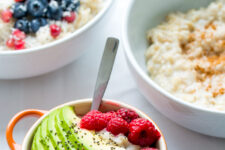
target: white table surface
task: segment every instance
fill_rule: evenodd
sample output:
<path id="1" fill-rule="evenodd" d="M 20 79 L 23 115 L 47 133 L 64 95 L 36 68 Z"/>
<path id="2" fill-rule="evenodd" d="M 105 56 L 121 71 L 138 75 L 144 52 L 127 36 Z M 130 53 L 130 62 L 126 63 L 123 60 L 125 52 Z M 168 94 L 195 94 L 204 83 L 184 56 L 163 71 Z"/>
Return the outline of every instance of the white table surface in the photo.
<path id="1" fill-rule="evenodd" d="M 110 11 L 103 21 L 105 26 L 96 31 L 96 46 L 76 61 L 69 65 L 51 73 L 38 77 L 26 79 L 5 81 L 1 80 L 0 81 L 0 150 L 5 150 L 9 149 L 6 143 L 5 136 L 5 128 L 10 118 L 17 112 L 24 109 L 29 108 L 49 109 L 59 104 L 73 100 L 90 97 L 92 96 L 98 68 L 104 45 L 105 40 L 107 36 L 115 36 L 121 39 L 121 28 L 122 16 L 130 0 L 116 0 Z M 124 58 L 122 42 L 121 42 L 118 55 L 116 61 L 109 85 L 104 98 L 116 99 L 125 102 L 138 108 L 145 112 L 154 119 L 163 132 L 170 150 L 225 150 L 225 139 L 219 139 L 202 135 L 191 131 L 184 128 L 167 119 L 151 106 L 151 104 L 140 94 L 128 69 Z M 15 138 L 18 143 L 21 143 L 25 133 L 32 124 L 35 119 L 26 119 L 17 125 L 15 132 Z"/>

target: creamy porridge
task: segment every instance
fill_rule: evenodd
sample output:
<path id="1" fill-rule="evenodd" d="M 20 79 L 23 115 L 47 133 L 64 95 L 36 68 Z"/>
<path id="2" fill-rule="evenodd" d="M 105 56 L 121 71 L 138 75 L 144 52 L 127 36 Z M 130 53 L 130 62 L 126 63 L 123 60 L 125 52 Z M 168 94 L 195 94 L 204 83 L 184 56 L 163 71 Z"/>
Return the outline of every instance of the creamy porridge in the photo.
<path id="1" fill-rule="evenodd" d="M 165 22 L 155 28 L 151 29 L 147 34 L 147 38 L 150 44 L 150 45 L 146 52 L 147 68 L 152 79 L 162 87 L 177 97 L 185 101 L 210 109 L 222 111 L 225 111 L 225 1 L 221 0 L 210 4 L 207 8 L 202 8 L 198 10 L 191 10 L 186 13 L 176 12 L 168 15 Z"/>
<path id="2" fill-rule="evenodd" d="M 0 0 L 0 12 L 1 16 L 0 23 L 0 50 L 18 50 L 22 49 L 35 47 L 49 43 L 67 36 L 71 34 L 79 28 L 84 25 L 94 17 L 95 17 L 104 5 L 104 0 L 31 0 Z M 16 41 L 14 37 L 18 35 L 17 32 L 15 34 L 15 29 L 18 29 L 26 34 L 18 39 L 22 39 L 22 41 Z M 41 9 L 34 12 L 32 11 L 36 8 Z M 67 2 L 68 4 L 63 5 Z"/>

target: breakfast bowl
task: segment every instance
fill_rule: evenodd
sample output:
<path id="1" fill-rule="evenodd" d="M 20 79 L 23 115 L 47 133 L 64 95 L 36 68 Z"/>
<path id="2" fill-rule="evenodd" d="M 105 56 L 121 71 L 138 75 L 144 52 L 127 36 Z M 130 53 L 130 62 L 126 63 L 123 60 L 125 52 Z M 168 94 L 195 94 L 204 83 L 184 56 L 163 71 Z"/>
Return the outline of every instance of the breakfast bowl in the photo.
<path id="1" fill-rule="evenodd" d="M 151 34 L 157 34 L 162 37 L 164 36 L 169 40 L 173 40 L 173 37 L 167 34 L 168 29 L 164 26 L 169 23 L 165 23 L 167 15 L 179 11 L 183 13 L 177 13 L 177 15 L 184 16 L 185 13 L 188 13 L 188 10 L 194 9 L 204 11 L 207 9 L 200 9 L 201 7 L 205 8 L 214 1 L 210 0 L 170 0 L 166 1 L 160 0 L 156 1 L 152 0 L 146 0 L 140 1 L 136 0 L 132 0 L 126 13 L 123 25 L 123 41 L 125 56 L 130 70 L 136 82 L 138 87 L 142 93 L 155 108 L 161 113 L 178 124 L 193 131 L 207 135 L 216 137 L 225 138 L 225 132 L 224 128 L 225 124 L 225 117 L 224 106 L 220 107 L 220 110 L 208 108 L 201 104 L 188 102 L 172 93 L 165 89 L 165 87 L 172 87 L 172 82 L 164 82 L 164 86 L 157 83 L 151 76 L 148 69 L 145 56 L 146 56 L 146 50 L 149 49 L 149 42 L 146 37 L 149 30 L 154 28 L 161 24 L 156 30 L 152 30 Z M 162 59 L 168 57 L 162 53 L 157 53 L 156 57 L 152 52 L 150 57 L 155 59 L 157 57 Z M 151 70 L 157 72 L 159 69 L 166 68 L 166 65 L 156 66 Z M 214 12 L 216 12 L 220 9 L 213 3 L 210 8 L 216 8 Z M 176 15 L 172 15 L 170 23 L 176 22 L 175 17 Z M 183 82 L 181 76 L 185 76 L 185 72 L 179 76 L 179 72 L 176 77 L 181 79 L 180 81 Z M 207 18 L 208 13 L 204 13 L 200 16 L 204 16 Z M 189 13 L 200 12 L 191 10 Z M 159 31 L 163 30 L 165 34 L 159 33 Z M 157 59 L 158 62 L 163 62 L 164 60 Z M 181 65 L 186 66 L 187 63 L 183 62 Z M 159 45 L 157 49 L 162 49 Z M 223 8 L 223 4 L 221 4 L 221 9 Z M 172 56 L 176 57 L 176 53 Z M 166 75 L 163 79 L 167 79 Z M 158 78 L 158 81 L 163 78 Z M 172 31 L 174 28 L 171 29 L 171 35 Z M 173 73 L 174 69 L 170 72 Z"/>
<path id="2" fill-rule="evenodd" d="M 17 42 L 21 49 L 15 50 L 10 46 L 15 46 L 15 42 L 10 44 L 9 43 L 15 39 L 16 33 L 17 28 L 22 28 L 15 24 L 22 19 L 18 19 L 15 23 L 14 18 L 9 22 L 9 26 L 0 19 L 0 27 L 2 32 L 1 36 L 0 57 L 0 69 L 4 70 L 0 75 L 0 79 L 13 79 L 26 78 L 41 75 L 55 70 L 70 63 L 79 57 L 85 51 L 93 49 L 94 46 L 95 48 L 96 30 L 103 24 L 103 20 L 101 20 L 107 12 L 112 4 L 112 0 L 103 0 L 101 4 L 101 8 L 97 11 L 93 10 L 93 14 L 92 15 L 91 7 L 98 7 L 90 5 L 90 7 L 83 9 L 82 3 L 79 6 L 79 11 L 82 15 L 79 16 L 77 12 L 78 10 L 74 11 L 74 15 L 72 19 L 75 20 L 72 24 L 71 18 L 63 20 L 65 17 L 60 21 L 56 20 L 49 20 L 48 24 L 40 28 L 35 34 L 30 31 L 31 30 L 29 27 L 29 33 L 26 33 L 25 40 L 26 44 L 24 49 L 20 44 L 24 44 Z M 62 33 L 59 35 L 54 35 L 58 29 L 55 32 L 55 27 L 50 28 L 53 24 L 61 27 L 60 32 Z M 9 3 L 2 0 L 0 9 L 1 14 L 3 19 L 3 13 L 1 11 L 4 7 L 4 3 Z M 86 3 L 92 1 L 90 0 L 82 2 Z M 16 9 L 13 5 L 11 9 Z M 13 29 L 8 28 L 12 26 Z M 14 0 L 10 0 L 10 2 Z M 66 11 L 62 13 L 66 13 Z"/>
<path id="3" fill-rule="evenodd" d="M 67 107 L 72 107 L 73 111 L 78 115 L 76 116 L 82 116 L 89 112 L 91 107 L 91 103 L 92 103 L 91 99 L 81 99 L 83 100 L 78 100 L 74 101 L 58 106 L 54 108 L 49 111 L 38 110 L 34 109 L 29 109 L 21 112 L 15 115 L 11 120 L 8 125 L 6 133 L 6 136 L 9 147 L 13 150 L 29 150 L 31 149 L 32 141 L 36 139 L 36 136 L 34 137 L 35 132 L 40 129 L 38 127 L 48 116 L 48 115 L 57 110 Z M 99 110 L 102 112 L 115 111 L 121 108 L 126 108 L 134 111 L 142 118 L 144 118 L 148 120 L 154 124 L 155 128 L 158 130 L 161 135 L 161 136 L 154 145 L 157 149 L 162 150 L 167 150 L 167 146 L 164 138 L 162 133 L 159 128 L 153 120 L 145 114 L 139 110 L 133 107 L 123 103 L 111 100 L 103 100 L 103 102 L 102 102 Z M 32 116 L 34 115 L 40 117 L 29 130 L 25 136 L 25 137 L 22 144 L 21 145 L 16 143 L 13 138 L 13 129 L 19 120 L 20 120 L 25 117 Z M 82 138 L 88 135 L 93 136 L 88 134 L 90 133 L 84 133 L 86 134 L 82 134 Z M 91 142 L 91 139 L 87 140 Z M 53 130 L 52 132 L 55 134 Z M 83 131 L 79 131 L 77 132 L 81 132 Z M 65 123 L 60 123 L 63 124 Z"/>

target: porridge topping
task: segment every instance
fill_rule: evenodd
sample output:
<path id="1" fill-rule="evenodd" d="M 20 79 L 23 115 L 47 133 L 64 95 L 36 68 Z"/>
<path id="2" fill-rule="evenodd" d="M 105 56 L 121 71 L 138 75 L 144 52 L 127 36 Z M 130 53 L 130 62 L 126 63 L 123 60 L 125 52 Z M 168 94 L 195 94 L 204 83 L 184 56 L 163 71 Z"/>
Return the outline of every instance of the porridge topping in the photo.
<path id="1" fill-rule="evenodd" d="M 80 126 L 82 129 L 93 130 L 97 131 L 96 133 L 101 139 L 106 140 L 108 144 L 116 146 L 124 147 L 127 150 L 139 150 L 142 148 L 140 147 L 145 147 L 152 146 L 160 137 L 161 136 L 159 132 L 155 127 L 149 120 L 142 118 L 140 118 L 138 114 L 134 111 L 126 108 L 122 108 L 116 111 L 112 111 L 104 113 L 95 110 L 88 113 L 84 116 L 82 118 L 80 122 Z"/>
<path id="2" fill-rule="evenodd" d="M 0 50 L 17 50 L 35 47 L 49 43 L 67 36 L 71 34 L 78 29 L 84 25 L 98 14 L 98 13 L 104 5 L 104 0 L 9 0 L 5 1 L 0 1 L 0 17 L 1 15 L 0 24 L 0 28 L 1 32 L 0 37 Z M 22 41 L 15 41 L 19 44 L 15 44 L 11 37 L 15 29 L 17 29 L 26 34 L 26 38 Z"/>
<path id="3" fill-rule="evenodd" d="M 182 13 L 178 12 L 169 14 L 166 21 L 157 27 L 149 31 L 147 37 L 150 43 L 150 46 L 146 53 L 147 65 L 151 78 L 157 82 L 161 86 L 176 96 L 184 100 L 207 108 L 225 111 L 225 36 L 225 19 L 224 15 L 225 11 L 225 1 L 223 0 L 211 3 L 207 8 L 202 8 L 198 10 L 191 10 L 186 13 Z"/>
<path id="4" fill-rule="evenodd" d="M 75 114 L 74 107 L 69 106 L 65 106 L 54 110 L 47 115 L 42 121 L 37 128 L 35 132 L 34 136 L 32 140 L 31 150 L 50 149 L 65 150 L 63 149 L 72 150 L 136 150 L 140 150 L 152 147 L 152 150 L 158 150 L 153 144 L 159 139 L 160 135 L 153 124 L 149 121 L 142 118 L 135 119 L 131 121 L 130 126 L 131 130 L 129 131 L 128 123 L 123 119 L 119 117 L 113 117 L 118 112 L 112 111 L 109 113 L 104 113 L 95 110 L 88 113 L 82 117 L 80 117 Z M 129 141 L 129 132 L 133 132 L 132 139 L 136 138 L 134 142 L 138 141 L 137 144 Z M 108 121 L 105 117 L 110 118 L 109 115 L 113 118 Z M 146 147 L 141 147 L 140 141 Z"/>

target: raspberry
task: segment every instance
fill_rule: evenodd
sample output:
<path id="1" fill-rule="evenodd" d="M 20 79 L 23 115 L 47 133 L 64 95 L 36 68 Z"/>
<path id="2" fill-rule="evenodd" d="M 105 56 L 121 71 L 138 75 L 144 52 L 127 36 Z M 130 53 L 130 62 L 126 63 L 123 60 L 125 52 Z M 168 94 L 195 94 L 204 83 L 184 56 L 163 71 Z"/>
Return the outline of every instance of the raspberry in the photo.
<path id="1" fill-rule="evenodd" d="M 59 35 L 61 32 L 61 27 L 55 24 L 51 24 L 53 25 L 50 25 L 50 32 L 52 37 L 56 38 L 58 35 L 59 37 Z"/>
<path id="2" fill-rule="evenodd" d="M 71 12 L 67 15 L 65 15 L 63 19 L 67 21 L 69 23 L 75 22 L 73 21 L 76 19 L 76 15 L 75 12 Z"/>
<path id="3" fill-rule="evenodd" d="M 156 148 L 142 148 L 144 149 L 140 149 L 143 150 L 159 150 Z"/>
<path id="4" fill-rule="evenodd" d="M 102 113 L 98 111 L 94 110 L 95 111 L 92 111 L 87 114 L 83 117 L 82 118 L 80 123 L 80 127 L 88 130 L 92 130 L 99 131 L 103 129 L 107 126 L 107 122 L 103 114 L 104 113 Z"/>
<path id="5" fill-rule="evenodd" d="M 1 14 L 1 19 L 2 17 L 3 22 L 8 23 L 12 17 L 12 12 L 10 10 L 6 9 L 7 10 L 3 10 Z"/>
<path id="6" fill-rule="evenodd" d="M 107 121 L 108 123 L 112 118 L 116 118 L 117 117 L 117 113 L 113 111 L 109 111 L 111 112 L 108 112 L 104 114 L 105 118 Z"/>
<path id="7" fill-rule="evenodd" d="M 139 118 L 134 120 L 129 124 L 129 132 L 130 132 L 128 136 L 129 141 L 134 144 L 142 146 L 142 147 L 149 146 L 156 142 L 160 137 L 161 136 L 159 132 L 149 120 L 143 118 Z"/>
<path id="8" fill-rule="evenodd" d="M 124 134 L 128 133 L 128 126 L 129 126 L 127 122 L 123 119 L 122 118 L 116 117 L 117 118 L 112 118 L 109 122 L 107 126 L 107 131 L 111 132 L 112 134 L 117 135 L 121 133 Z"/>
<path id="9" fill-rule="evenodd" d="M 117 113 L 118 117 L 120 117 L 127 121 L 129 123 L 133 120 L 140 117 L 139 116 L 135 111 L 134 111 L 126 108 L 122 108 L 118 110 Z"/>

